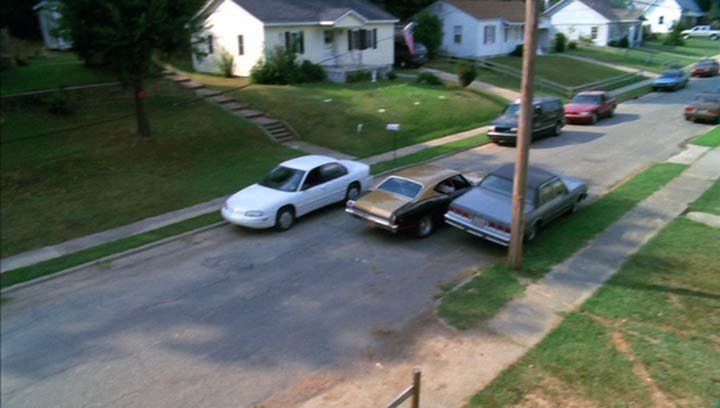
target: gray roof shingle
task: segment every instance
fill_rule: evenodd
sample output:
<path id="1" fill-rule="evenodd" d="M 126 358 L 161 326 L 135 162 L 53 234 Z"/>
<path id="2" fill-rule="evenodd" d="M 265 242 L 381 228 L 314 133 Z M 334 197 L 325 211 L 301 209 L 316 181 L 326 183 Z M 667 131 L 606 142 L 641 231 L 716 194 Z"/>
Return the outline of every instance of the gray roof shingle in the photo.
<path id="1" fill-rule="evenodd" d="M 370 21 L 395 21 L 398 19 L 369 1 L 365 0 L 232 0 L 237 4 L 264 23 L 300 23 L 330 21 L 336 20 L 348 12 L 353 11 Z"/>
<path id="2" fill-rule="evenodd" d="M 580 0 L 589 7 L 595 10 L 606 18 L 611 21 L 617 21 L 638 20 L 644 11 L 638 7 L 630 8 L 632 9 L 616 7 L 611 0 Z"/>

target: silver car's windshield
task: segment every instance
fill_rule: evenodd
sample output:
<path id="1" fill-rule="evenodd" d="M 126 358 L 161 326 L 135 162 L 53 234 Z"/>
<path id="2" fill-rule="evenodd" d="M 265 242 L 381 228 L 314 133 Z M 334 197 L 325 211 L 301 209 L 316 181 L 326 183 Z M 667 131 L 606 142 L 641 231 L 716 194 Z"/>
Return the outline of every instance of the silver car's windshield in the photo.
<path id="1" fill-rule="evenodd" d="M 485 177 L 482 181 L 479 186 L 486 189 L 506 195 L 512 196 L 513 190 L 513 180 L 500 177 L 491 174 Z"/>
<path id="2" fill-rule="evenodd" d="M 572 99 L 572 103 L 581 104 L 599 104 L 600 102 L 600 96 L 598 95 L 577 95 Z"/>
<path id="3" fill-rule="evenodd" d="M 390 177 L 381 183 L 377 188 L 378 189 L 413 199 L 419 194 L 422 189 L 422 185 L 418 183 L 408 180 L 394 177 Z"/>
<path id="4" fill-rule="evenodd" d="M 672 78 L 679 77 L 683 74 L 679 71 L 664 71 L 666 72 L 662 72 L 660 76 L 664 78 Z"/>
<path id="5" fill-rule="evenodd" d="M 296 192 L 305 173 L 304 171 L 281 166 L 278 166 L 262 179 L 262 180 L 259 184 L 266 187 L 282 191 L 291 192 Z"/>

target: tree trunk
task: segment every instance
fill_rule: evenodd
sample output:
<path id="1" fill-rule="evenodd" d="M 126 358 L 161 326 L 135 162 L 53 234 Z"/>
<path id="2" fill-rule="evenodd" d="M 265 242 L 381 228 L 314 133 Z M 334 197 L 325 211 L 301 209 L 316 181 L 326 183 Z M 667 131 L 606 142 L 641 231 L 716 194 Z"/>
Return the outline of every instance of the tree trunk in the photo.
<path id="1" fill-rule="evenodd" d="M 151 134 L 149 123 L 146 113 L 144 99 L 145 99 L 144 82 L 141 74 L 134 79 L 134 93 L 137 127 L 137 133 L 142 138 L 149 138 Z"/>

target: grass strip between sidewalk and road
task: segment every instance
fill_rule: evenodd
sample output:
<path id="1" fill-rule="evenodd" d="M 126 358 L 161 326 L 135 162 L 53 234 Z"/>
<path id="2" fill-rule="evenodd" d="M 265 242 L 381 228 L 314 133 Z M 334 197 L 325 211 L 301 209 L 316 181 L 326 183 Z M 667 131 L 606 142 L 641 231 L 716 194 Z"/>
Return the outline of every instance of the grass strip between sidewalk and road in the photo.
<path id="1" fill-rule="evenodd" d="M 135 235 L 93 247 L 36 264 L 8 271 L 0 275 L 0 289 L 56 273 L 70 268 L 117 254 L 197 229 L 223 221 L 218 211 L 202 215 L 155 230 Z"/>
<path id="2" fill-rule="evenodd" d="M 688 208 L 688 212 L 701 212 L 708 213 L 720 216 L 720 180 L 716 180 L 710 188 L 693 203 Z"/>
<path id="3" fill-rule="evenodd" d="M 710 147 L 720 146 L 720 126 L 716 126 L 706 133 L 697 137 L 691 141 L 691 144 Z"/>
<path id="4" fill-rule="evenodd" d="M 717 311 L 720 307 L 720 265 L 717 261 L 717 244 L 720 240 L 720 229 L 695 222 L 681 216 L 669 224 L 636 254 L 577 311 L 567 314 L 562 323 L 523 357 L 505 370 L 471 400 L 467 407 L 514 406 L 523 402 L 534 402 L 539 406 L 626 406 L 645 407 L 668 406 L 720 407 L 720 340 L 717 335 L 720 318 Z"/>
<path id="5" fill-rule="evenodd" d="M 0 275 L 0 289 L 63 271 L 70 268 L 154 243 L 167 238 L 211 225 L 223 220 L 218 212 L 212 212 L 155 230 L 114 241 L 36 264 L 8 271 Z M 372 173 L 375 174 L 437 158 L 446 155 L 455 153 L 487 143 L 488 137 L 484 134 L 432 147 L 397 159 L 397 164 L 390 160 L 372 166 Z"/>
<path id="6" fill-rule="evenodd" d="M 625 182 L 598 200 L 577 210 L 575 214 L 560 218 L 541 231 L 533 242 L 525 247 L 523 266 L 518 271 L 514 271 L 503 262 L 482 270 L 470 281 L 451 289 L 446 285 L 446 292 L 441 301 L 438 310 L 440 316 L 453 326 L 460 329 L 468 329 L 495 315 L 500 308 L 515 296 L 524 291 L 524 286 L 519 280 L 535 280 L 543 277 L 552 267 L 575 253 L 640 202 L 651 195 L 681 173 L 687 166 L 682 164 L 664 163 L 656 163 Z M 494 245 L 481 240 L 479 244 Z"/>

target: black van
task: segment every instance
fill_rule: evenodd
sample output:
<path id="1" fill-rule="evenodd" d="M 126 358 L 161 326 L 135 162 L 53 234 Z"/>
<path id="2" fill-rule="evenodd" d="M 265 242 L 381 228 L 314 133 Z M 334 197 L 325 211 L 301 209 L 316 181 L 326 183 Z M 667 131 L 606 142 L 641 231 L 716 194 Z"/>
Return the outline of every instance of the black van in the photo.
<path id="1" fill-rule="evenodd" d="M 543 134 L 548 133 L 554 136 L 560 135 L 565 124 L 565 117 L 563 104 L 557 97 L 538 97 L 533 100 L 533 107 L 534 111 L 533 120 L 532 138 L 534 139 Z M 509 143 L 516 144 L 520 109 L 520 101 L 518 100 L 507 106 L 501 115 L 492 122 L 488 134 L 490 140 L 496 143 Z"/>
<path id="2" fill-rule="evenodd" d="M 414 55 L 410 54 L 409 49 L 403 37 L 397 38 L 396 36 L 394 46 L 395 62 L 395 66 L 403 68 L 407 67 L 410 68 L 414 68 L 419 67 L 428 62 L 428 51 L 425 45 L 421 43 L 414 43 Z"/>

